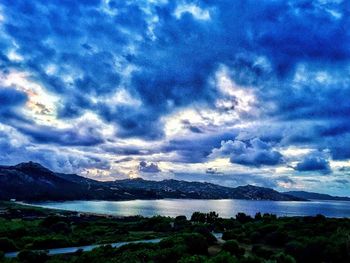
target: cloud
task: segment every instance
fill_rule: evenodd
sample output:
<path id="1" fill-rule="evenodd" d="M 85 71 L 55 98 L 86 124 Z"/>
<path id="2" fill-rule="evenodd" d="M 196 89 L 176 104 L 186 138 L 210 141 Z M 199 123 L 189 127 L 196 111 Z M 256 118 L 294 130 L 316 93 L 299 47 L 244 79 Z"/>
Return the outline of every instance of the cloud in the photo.
<path id="1" fill-rule="evenodd" d="M 149 165 L 147 162 L 143 161 L 142 160 L 139 164 L 139 171 L 145 173 L 157 173 L 161 172 L 161 171 L 157 164 L 153 163 L 149 163 Z"/>
<path id="2" fill-rule="evenodd" d="M 97 127 L 85 123 L 71 128 L 55 128 L 48 126 L 42 125 L 38 125 L 34 123 L 17 124 L 17 130 L 33 139 L 36 142 L 40 144 L 56 144 L 62 146 L 95 146 L 103 143 L 104 141 L 103 137 L 98 131 Z"/>
<path id="3" fill-rule="evenodd" d="M 326 174 L 332 173 L 329 162 L 325 155 L 319 152 L 315 152 L 308 155 L 300 162 L 295 166 L 295 170 L 303 172 L 310 171 L 317 171 Z"/>
<path id="4" fill-rule="evenodd" d="M 224 174 L 221 172 L 219 172 L 217 168 L 215 168 L 209 167 L 211 168 L 207 168 L 205 172 L 207 173 L 205 174 Z"/>
<path id="5" fill-rule="evenodd" d="M 26 139 L 15 130 L 7 128 L 0 127 L 0 163 L 3 165 L 14 165 L 23 162 L 34 161 L 42 164 L 52 170 L 57 172 L 74 173 L 81 172 L 87 169 L 95 169 L 108 170 L 110 167 L 109 161 L 95 156 L 93 154 L 80 152 L 79 154 L 69 151 L 69 149 L 59 149 L 55 147 L 53 148 L 46 146 L 37 146 L 27 142 Z"/>
<path id="6" fill-rule="evenodd" d="M 27 99 L 27 94 L 16 89 L 12 87 L 0 87 L 0 121 L 4 122 L 8 122 L 12 119 L 22 119 L 21 115 L 19 112 L 20 106 L 22 106 L 26 103 Z"/>
<path id="7" fill-rule="evenodd" d="M 124 157 L 126 158 L 122 158 L 118 160 L 114 161 L 114 163 L 118 163 L 116 164 L 121 163 L 128 162 L 134 160 L 132 157 Z"/>
<path id="8" fill-rule="evenodd" d="M 62 103 L 59 113 L 60 118 L 72 118 L 80 116 L 86 110 L 95 111 L 105 120 L 119 127 L 118 135 L 122 137 L 140 137 L 148 139 L 160 139 L 163 135 L 161 117 L 194 102 L 212 105 L 219 94 L 210 83 L 210 76 L 214 75 L 220 64 L 228 65 L 232 70 L 232 76 L 238 84 L 255 84 L 264 89 L 263 81 L 267 78 L 289 76 L 298 63 L 306 61 L 311 63 L 315 61 L 340 63 L 349 58 L 348 36 L 343 34 L 345 10 L 342 3 L 323 4 L 318 1 L 314 1 L 308 5 L 298 2 L 291 4 L 281 1 L 268 2 L 264 1 L 258 5 L 253 1 L 220 2 L 202 1 L 185 5 L 181 2 L 168 3 L 161 1 L 140 1 L 136 3 L 117 1 L 92 1 L 88 4 L 84 1 L 77 1 L 73 4 L 69 4 L 53 1 L 48 4 L 41 1 L 28 1 L 24 4 L 13 4 L 10 0 L 3 3 L 5 18 L 3 33 L 7 36 L 1 40 L 5 50 L 15 49 L 22 58 L 21 62 L 15 63 L 4 53 L 2 62 L 4 67 L 25 69 L 36 79 L 52 92 L 60 94 Z M 127 87 L 133 97 L 140 99 L 142 107 L 123 107 L 103 102 L 121 88 Z M 298 94 L 290 94 L 290 102 L 279 105 L 287 105 L 285 110 L 295 109 Z M 232 23 L 232 17 L 238 18 L 236 23 Z M 54 64 L 53 75 L 49 69 Z M 11 42 L 16 42 L 17 47 L 12 46 Z M 333 43 L 332 39 L 338 39 L 337 43 Z M 102 102 L 96 102 L 93 97 Z"/>
<path id="9" fill-rule="evenodd" d="M 350 62 L 350 35 L 343 30 L 350 27 L 350 14 L 346 1 L 266 1 L 241 0 L 155 1 L 78 1 L 34 0 L 20 1 L 2 0 L 0 6 L 1 14 L 0 31 L 0 123 L 20 132 L 31 146 L 37 149 L 69 148 L 78 152 L 81 148 L 93 156 L 97 154 L 113 163 L 124 158 L 138 156 L 154 162 L 166 161 L 169 165 L 196 166 L 206 175 L 207 161 L 226 156 L 232 163 L 252 167 L 258 171 L 276 166 L 290 166 L 290 161 L 278 152 L 290 147 L 329 152 L 328 162 L 350 160 L 350 133 L 349 116 L 350 78 L 348 73 Z M 168 132 L 169 120 L 181 113 L 190 111 L 195 114 L 181 116 L 172 134 Z M 90 113 L 95 114 L 98 122 L 80 122 L 81 118 Z M 300 161 L 300 170 L 304 168 L 301 154 L 291 161 Z M 28 81 L 24 83 L 14 72 L 25 75 Z M 18 146 L 11 139 L 11 146 Z"/>
<path id="10" fill-rule="evenodd" d="M 206 161 L 211 152 L 214 147 L 219 147 L 222 140 L 227 140 L 233 136 L 235 132 L 233 131 L 221 131 L 214 134 L 195 134 L 193 137 L 189 136 L 178 138 L 173 139 L 168 141 L 161 147 L 160 151 L 167 153 L 174 153 L 177 155 L 173 158 L 172 162 L 195 163 L 200 163 Z"/>
<path id="11" fill-rule="evenodd" d="M 211 156 L 213 157 L 220 156 L 229 156 L 231 163 L 239 164 L 249 166 L 254 166 L 259 167 L 265 165 L 271 166 L 276 165 L 283 163 L 283 156 L 279 152 L 274 150 L 269 144 L 257 138 L 252 139 L 252 140 L 245 142 L 238 140 L 221 141 L 221 147 L 213 149 Z"/>

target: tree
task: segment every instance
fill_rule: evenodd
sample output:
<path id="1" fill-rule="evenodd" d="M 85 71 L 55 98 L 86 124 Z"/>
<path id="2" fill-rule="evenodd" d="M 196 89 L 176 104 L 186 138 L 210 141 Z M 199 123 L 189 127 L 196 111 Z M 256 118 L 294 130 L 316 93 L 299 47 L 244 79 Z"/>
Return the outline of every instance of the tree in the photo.
<path id="1" fill-rule="evenodd" d="M 244 213 L 238 213 L 236 216 L 236 220 L 243 224 L 244 223 L 251 222 L 252 220 L 251 216 L 247 215 Z"/>
<path id="2" fill-rule="evenodd" d="M 260 212 L 258 212 L 259 213 L 256 213 L 254 218 L 256 219 L 254 220 L 261 220 L 262 218 L 262 216 Z"/>
<path id="3" fill-rule="evenodd" d="M 206 222 L 210 224 L 214 223 L 219 217 L 219 215 L 214 211 L 212 211 L 206 214 Z"/>
<path id="4" fill-rule="evenodd" d="M 204 223 L 206 222 L 206 214 L 204 213 L 198 212 L 194 212 L 191 217 L 191 221 L 195 222 L 199 222 Z"/>

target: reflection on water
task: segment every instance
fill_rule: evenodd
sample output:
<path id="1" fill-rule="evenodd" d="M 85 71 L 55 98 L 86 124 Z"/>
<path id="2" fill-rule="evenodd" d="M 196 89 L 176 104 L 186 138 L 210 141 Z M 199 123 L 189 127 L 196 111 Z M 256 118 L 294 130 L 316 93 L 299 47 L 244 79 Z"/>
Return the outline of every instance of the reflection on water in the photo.
<path id="1" fill-rule="evenodd" d="M 230 217 L 235 216 L 239 211 L 253 216 L 256 212 L 267 213 L 272 213 L 281 216 L 300 216 L 322 214 L 329 217 L 350 217 L 350 202 L 342 201 L 321 201 L 299 202 L 275 201 L 262 201 L 240 200 L 203 200 L 181 199 L 163 199 L 161 200 L 143 200 L 121 201 L 79 201 L 51 202 L 37 203 L 35 204 L 44 207 L 75 211 L 127 216 L 133 215 L 152 216 L 156 215 L 171 216 L 185 215 L 189 217 L 196 211 L 204 212 L 215 211 L 222 217 Z"/>

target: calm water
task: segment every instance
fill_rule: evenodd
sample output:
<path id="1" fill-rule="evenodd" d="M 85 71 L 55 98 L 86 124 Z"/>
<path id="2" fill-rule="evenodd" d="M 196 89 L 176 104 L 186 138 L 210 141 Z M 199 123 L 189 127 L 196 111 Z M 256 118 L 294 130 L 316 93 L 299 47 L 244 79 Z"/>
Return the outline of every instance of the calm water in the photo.
<path id="1" fill-rule="evenodd" d="M 329 217 L 350 217 L 350 202 L 342 201 L 321 201 L 299 202 L 273 201 L 228 200 L 201 200 L 179 199 L 165 199 L 161 200 L 143 200 L 121 201 L 78 201 L 52 202 L 36 203 L 35 205 L 44 207 L 83 212 L 90 212 L 94 213 L 127 216 L 133 215 L 152 216 L 156 215 L 171 216 L 185 215 L 189 217 L 196 211 L 204 212 L 215 211 L 222 217 L 228 218 L 234 216 L 239 212 L 243 212 L 250 215 L 255 215 L 256 212 L 267 213 L 272 213 L 281 216 L 300 216 L 322 214 Z"/>

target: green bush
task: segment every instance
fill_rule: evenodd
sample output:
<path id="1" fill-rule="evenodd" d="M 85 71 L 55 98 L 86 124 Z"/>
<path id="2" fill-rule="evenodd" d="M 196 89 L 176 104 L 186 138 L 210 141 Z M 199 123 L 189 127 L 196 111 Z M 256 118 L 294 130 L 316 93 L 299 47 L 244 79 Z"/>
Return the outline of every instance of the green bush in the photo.
<path id="1" fill-rule="evenodd" d="M 274 253 L 271 249 L 265 248 L 263 246 L 259 245 L 253 245 L 252 250 L 252 251 L 256 256 L 261 257 L 265 259 L 269 259 Z"/>
<path id="2" fill-rule="evenodd" d="M 236 240 L 229 240 L 225 242 L 222 247 L 223 250 L 228 252 L 232 255 L 236 256 L 237 257 L 241 257 L 243 256 L 245 252 L 244 248 L 241 248 Z"/>
<path id="3" fill-rule="evenodd" d="M 292 256 L 284 254 L 285 253 L 279 253 L 277 254 L 272 256 L 271 258 L 274 262 L 279 263 L 296 263 L 296 261 Z"/>
<path id="4" fill-rule="evenodd" d="M 42 223 L 41 221 L 40 226 L 48 228 L 57 223 L 62 221 L 63 219 L 64 221 L 63 217 L 59 216 L 49 216 L 42 220 Z"/>
<path id="5" fill-rule="evenodd" d="M 7 238 L 0 238 L 0 250 L 6 252 L 13 251 L 17 250 L 17 248 L 15 244 L 11 239 Z"/>
<path id="6" fill-rule="evenodd" d="M 198 255 L 193 255 L 195 256 L 186 256 L 181 258 L 178 262 L 179 263 L 203 263 L 207 262 L 206 259 L 206 257 Z"/>
<path id="7" fill-rule="evenodd" d="M 273 246 L 279 246 L 277 247 L 284 246 L 288 239 L 288 237 L 287 233 L 279 231 L 275 231 L 275 232 L 270 233 L 266 235 L 265 240 L 266 243 Z"/>
<path id="8" fill-rule="evenodd" d="M 260 232 L 255 231 L 250 234 L 250 239 L 251 243 L 254 243 L 252 244 L 259 242 L 262 238 L 262 234 L 261 236 Z"/>
<path id="9" fill-rule="evenodd" d="M 252 217 L 248 215 L 247 215 L 244 213 L 238 213 L 236 216 L 236 220 L 243 224 L 249 222 L 253 221 L 252 220 Z"/>
<path id="10" fill-rule="evenodd" d="M 200 254 L 204 255 L 207 254 L 208 250 L 208 244 L 205 237 L 199 234 L 189 234 L 191 235 L 186 235 L 184 239 L 186 244 L 187 250 L 190 254 Z"/>
<path id="11" fill-rule="evenodd" d="M 240 258 L 240 263 L 261 263 L 265 261 L 261 258 L 253 255 L 250 255 L 245 257 L 241 259 Z"/>
<path id="12" fill-rule="evenodd" d="M 168 262 L 166 263 L 178 262 L 179 259 L 185 254 L 186 254 L 186 246 L 184 245 L 178 244 L 171 247 L 162 249 L 156 252 L 158 252 L 153 258 L 155 262 Z"/>
<path id="13" fill-rule="evenodd" d="M 194 228 L 194 232 L 198 233 L 205 237 L 208 244 L 212 245 L 213 244 L 217 241 L 216 237 L 211 233 L 207 227 L 203 226 L 197 226 Z"/>
<path id="14" fill-rule="evenodd" d="M 31 248 L 38 249 L 45 249 L 62 247 L 66 247 L 71 245 L 71 244 L 66 238 L 60 237 L 43 237 L 41 238 L 36 238 L 33 242 L 31 246 Z"/>
<path id="15" fill-rule="evenodd" d="M 50 228 L 53 232 L 58 233 L 68 234 L 71 233 L 71 227 L 65 222 L 60 221 L 56 223 L 54 223 L 54 224 L 50 226 Z"/>
<path id="16" fill-rule="evenodd" d="M 20 252 L 17 257 L 20 262 L 27 263 L 43 263 L 47 261 L 48 259 L 48 255 L 44 252 L 35 252 L 28 250 L 24 250 Z"/>
<path id="17" fill-rule="evenodd" d="M 241 230 L 243 229 L 236 229 L 228 231 L 227 231 L 223 233 L 222 239 L 225 240 L 233 240 L 244 241 L 246 237 L 246 235 L 244 231 Z"/>
<path id="18" fill-rule="evenodd" d="M 301 243 L 297 241 L 290 241 L 292 242 L 288 242 L 285 246 L 285 249 L 286 253 L 291 255 L 298 259 L 305 248 L 305 246 Z"/>
<path id="19" fill-rule="evenodd" d="M 236 258 L 228 253 L 229 252 L 222 252 L 217 255 L 209 260 L 209 263 L 236 263 L 238 262 Z"/>

